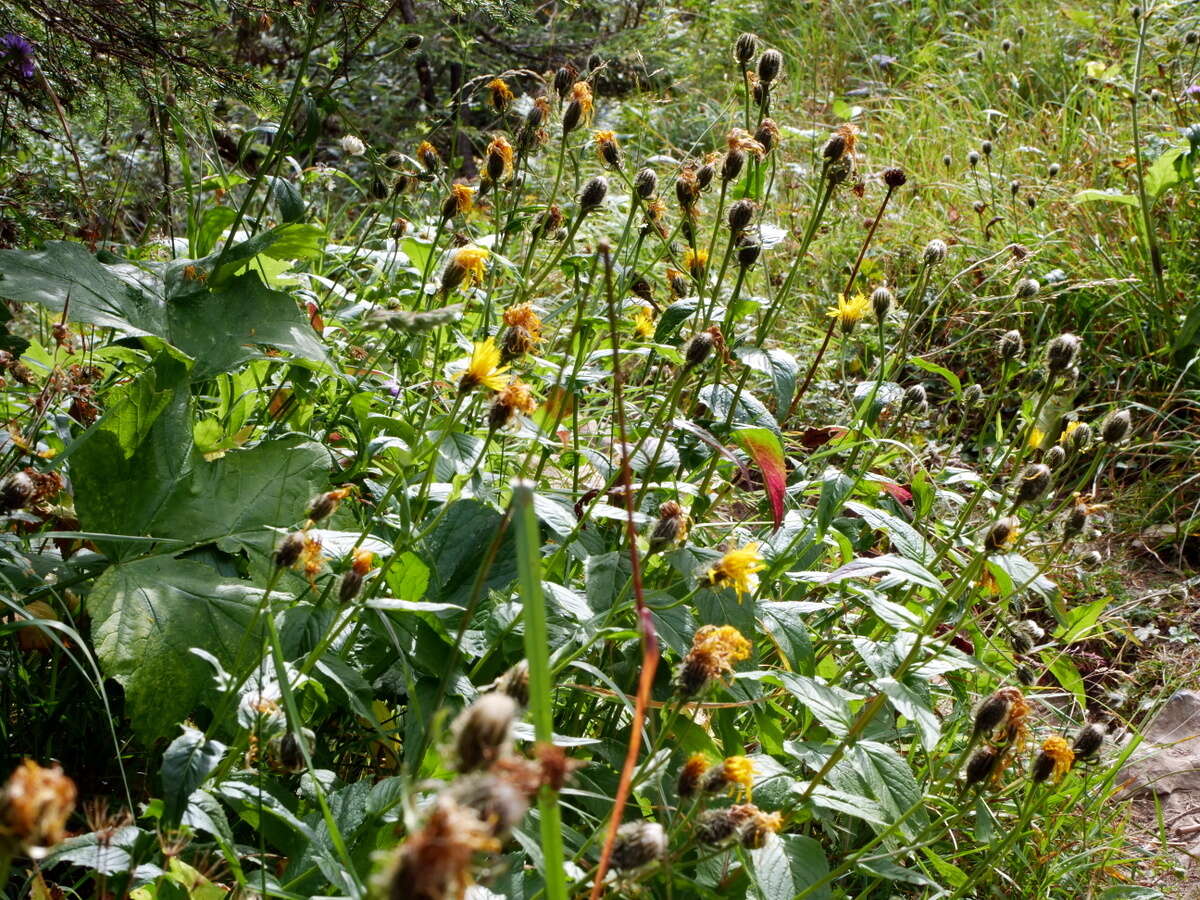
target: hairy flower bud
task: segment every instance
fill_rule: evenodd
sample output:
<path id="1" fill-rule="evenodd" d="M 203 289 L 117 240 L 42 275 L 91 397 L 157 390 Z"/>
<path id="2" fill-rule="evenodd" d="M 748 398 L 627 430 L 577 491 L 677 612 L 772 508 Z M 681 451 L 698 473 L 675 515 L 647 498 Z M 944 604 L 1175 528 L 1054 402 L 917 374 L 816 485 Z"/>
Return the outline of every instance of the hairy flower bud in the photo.
<path id="1" fill-rule="evenodd" d="M 296 531 L 288 534 L 277 548 L 275 556 L 275 564 L 280 568 L 289 568 L 298 561 L 305 545 L 307 535 L 301 531 Z"/>
<path id="2" fill-rule="evenodd" d="M 685 352 L 685 365 L 686 369 L 692 369 L 703 364 L 711 354 L 714 344 L 713 335 L 707 331 L 703 331 L 694 335 L 687 345 Z"/>
<path id="3" fill-rule="evenodd" d="M 978 383 L 973 383 L 966 388 L 963 393 L 963 404 L 965 408 L 972 409 L 981 405 L 984 399 L 984 388 Z"/>
<path id="4" fill-rule="evenodd" d="M 1076 736 L 1072 745 L 1072 749 L 1076 758 L 1081 759 L 1091 759 L 1097 756 L 1106 735 L 1106 729 L 1102 724 L 1092 722 L 1084 726 Z"/>
<path id="5" fill-rule="evenodd" d="M 1109 414 L 1101 425 L 1100 434 L 1103 442 L 1110 445 L 1117 445 L 1123 442 L 1129 435 L 1132 425 L 1130 411 L 1123 409 Z"/>
<path id="6" fill-rule="evenodd" d="M 735 59 L 744 69 L 752 59 L 757 49 L 758 38 L 754 33 L 747 33 L 740 34 L 735 43 L 734 50 Z"/>
<path id="7" fill-rule="evenodd" d="M 871 299 L 873 311 L 877 320 L 881 322 L 887 317 L 894 303 L 894 296 L 891 290 L 883 284 L 872 292 Z"/>
<path id="8" fill-rule="evenodd" d="M 845 136 L 841 132 L 836 132 L 829 137 L 823 148 L 822 153 L 823 158 L 831 162 L 835 162 L 841 159 L 845 152 L 847 143 Z"/>
<path id="9" fill-rule="evenodd" d="M 657 191 L 658 179 L 656 174 L 651 168 L 643 168 L 637 172 L 634 181 L 634 187 L 635 191 L 640 198 L 644 200 L 649 199 Z"/>
<path id="10" fill-rule="evenodd" d="M 901 407 L 901 412 L 910 412 L 916 414 L 920 414 L 927 406 L 927 393 L 923 385 L 916 384 L 909 387 L 905 392 Z"/>
<path id="11" fill-rule="evenodd" d="M 739 243 L 737 251 L 737 261 L 739 266 L 743 268 L 748 268 L 754 264 L 758 259 L 761 253 L 762 247 L 760 241 L 745 235 Z"/>
<path id="12" fill-rule="evenodd" d="M 661 824 L 642 821 L 624 823 L 618 830 L 612 848 L 610 860 L 612 867 L 619 871 L 635 870 L 659 861 L 665 856 L 667 845 L 666 833 Z"/>
<path id="13" fill-rule="evenodd" d="M 507 694 L 494 691 L 482 695 L 460 713 L 453 725 L 459 772 L 467 773 L 488 766 L 503 754 L 510 739 L 511 728 L 518 709 L 516 701 Z"/>
<path id="14" fill-rule="evenodd" d="M 985 539 L 985 549 L 990 553 L 1003 551 L 1011 547 L 1019 533 L 1019 520 L 1011 515 L 1000 519 L 990 528 Z"/>
<path id="15" fill-rule="evenodd" d="M 769 49 L 760 56 L 757 69 L 758 77 L 761 83 L 768 85 L 777 78 L 782 69 L 783 57 L 779 50 Z"/>
<path id="16" fill-rule="evenodd" d="M 737 179 L 743 169 L 745 161 L 745 155 L 743 151 L 735 148 L 728 151 L 723 160 L 721 170 L 722 179 L 727 182 Z"/>
<path id="17" fill-rule="evenodd" d="M 922 258 L 925 265 L 930 266 L 940 265 L 944 260 L 947 254 L 948 248 L 944 241 L 937 239 L 933 239 L 927 243 L 924 249 Z"/>
<path id="18" fill-rule="evenodd" d="M 1060 467 L 1066 459 L 1066 450 L 1059 444 L 1055 444 L 1044 455 L 1043 460 L 1052 470 Z"/>
<path id="19" fill-rule="evenodd" d="M 1000 758 L 1001 752 L 998 748 L 987 746 L 975 752 L 968 761 L 965 770 L 965 782 L 968 787 L 978 784 L 986 780 L 993 772 Z"/>
<path id="20" fill-rule="evenodd" d="M 32 477 L 24 471 L 11 474 L 0 485 L 0 511 L 5 512 L 25 508 L 34 498 L 36 494 L 36 486 Z"/>
<path id="21" fill-rule="evenodd" d="M 1022 470 L 1018 482 L 1016 494 L 1017 503 L 1031 502 L 1041 497 L 1049 487 L 1052 477 L 1051 469 L 1043 463 L 1031 463 Z"/>
<path id="22" fill-rule="evenodd" d="M 890 167 L 884 170 L 882 177 L 886 186 L 894 190 L 904 185 L 907 181 L 907 177 L 903 169 L 899 167 Z"/>
<path id="23" fill-rule="evenodd" d="M 998 346 L 999 354 L 1002 360 L 1007 361 L 1011 361 L 1023 355 L 1024 351 L 1024 345 L 1022 336 L 1020 332 L 1014 329 L 1007 332 L 1002 336 Z"/>
<path id="24" fill-rule="evenodd" d="M 716 174 L 715 167 L 710 163 L 706 163 L 699 168 L 696 172 L 696 181 L 699 191 L 707 190 Z"/>
<path id="25" fill-rule="evenodd" d="M 1051 340 L 1047 346 L 1046 357 L 1047 369 L 1051 376 L 1063 375 L 1073 366 L 1078 355 L 1081 343 L 1078 337 L 1070 333 L 1063 333 Z"/>
<path id="26" fill-rule="evenodd" d="M 1019 281 L 1015 288 L 1015 294 L 1017 298 L 1024 299 L 1028 299 L 1037 295 L 1040 289 L 1040 285 L 1038 281 L 1032 278 L 1026 278 Z"/>
<path id="27" fill-rule="evenodd" d="M 746 197 L 735 202 L 729 207 L 727 219 L 730 230 L 736 235 L 740 235 L 751 223 L 757 211 L 757 206 L 754 202 Z"/>
<path id="28" fill-rule="evenodd" d="M 586 214 L 599 206 L 604 200 L 608 191 L 608 180 L 602 176 L 596 176 L 589 180 L 584 186 L 579 196 L 579 208 L 581 214 Z"/>

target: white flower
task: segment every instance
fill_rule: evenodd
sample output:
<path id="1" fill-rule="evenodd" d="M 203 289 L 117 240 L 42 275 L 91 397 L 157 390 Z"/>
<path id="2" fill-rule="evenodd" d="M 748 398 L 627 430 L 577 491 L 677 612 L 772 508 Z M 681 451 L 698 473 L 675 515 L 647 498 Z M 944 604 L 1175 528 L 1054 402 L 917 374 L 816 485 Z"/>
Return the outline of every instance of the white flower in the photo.
<path id="1" fill-rule="evenodd" d="M 361 139 L 353 135 L 346 135 L 340 139 L 340 146 L 343 152 L 347 155 L 353 157 L 361 156 L 365 153 L 366 149 L 365 145 Z"/>

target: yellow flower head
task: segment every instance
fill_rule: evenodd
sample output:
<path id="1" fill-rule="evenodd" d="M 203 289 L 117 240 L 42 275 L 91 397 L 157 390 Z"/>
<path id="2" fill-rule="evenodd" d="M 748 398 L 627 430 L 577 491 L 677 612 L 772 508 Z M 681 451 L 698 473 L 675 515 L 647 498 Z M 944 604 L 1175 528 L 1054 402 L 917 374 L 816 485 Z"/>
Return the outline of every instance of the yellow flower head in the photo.
<path id="1" fill-rule="evenodd" d="M 428 141 L 422 141 L 419 145 L 416 151 L 416 157 L 426 169 L 432 171 L 438 168 L 441 162 L 441 158 L 439 153 L 436 148 Z"/>
<path id="2" fill-rule="evenodd" d="M 727 145 L 730 151 L 736 150 L 749 153 L 762 160 L 766 152 L 763 145 L 742 128 L 734 128 L 727 136 Z"/>
<path id="3" fill-rule="evenodd" d="M 531 303 L 524 302 L 513 305 L 504 311 L 503 318 L 505 325 L 511 328 L 517 327 L 524 328 L 528 333 L 535 344 L 541 342 L 542 322 Z"/>
<path id="4" fill-rule="evenodd" d="M 616 168 L 620 166 L 620 148 L 614 132 L 610 130 L 604 130 L 594 132 L 593 139 L 597 155 L 601 162 L 608 166 Z"/>
<path id="5" fill-rule="evenodd" d="M 1065 738 L 1055 735 L 1044 742 L 1041 749 L 1041 756 L 1053 764 L 1049 777 L 1054 784 L 1060 782 L 1073 765 L 1075 754 Z"/>
<path id="6" fill-rule="evenodd" d="M 736 592 L 740 603 L 744 594 L 752 593 L 757 590 L 759 583 L 758 573 L 766 568 L 757 542 L 751 542 L 743 547 L 730 550 L 715 564 L 706 571 L 704 579 L 709 586 L 717 588 L 731 586 Z"/>
<path id="7" fill-rule="evenodd" d="M 828 314 L 831 318 L 837 318 L 840 329 L 845 334 L 850 334 L 870 309 L 870 299 L 860 292 L 850 299 L 843 294 L 839 294 L 836 306 L 829 307 Z"/>
<path id="8" fill-rule="evenodd" d="M 500 365 L 500 351 L 493 338 L 489 337 L 484 342 L 475 342 L 465 370 L 460 378 L 459 385 L 460 392 L 465 393 L 478 386 L 482 386 L 494 391 L 501 391 L 509 381 L 504 374 L 508 367 Z"/>
<path id="9" fill-rule="evenodd" d="M 1046 437 L 1046 433 L 1041 429 L 1035 426 L 1030 429 L 1027 444 L 1030 449 L 1037 449 L 1042 447 Z"/>
<path id="10" fill-rule="evenodd" d="M 492 179 L 498 181 L 507 181 L 513 175 L 513 163 L 514 151 L 512 145 L 502 136 L 497 136 L 489 144 L 486 150 L 486 155 L 489 178 L 494 175 L 493 167 L 500 170 L 497 176 Z"/>
<path id="11" fill-rule="evenodd" d="M 370 570 L 374 562 L 374 554 L 370 551 L 360 547 L 355 549 L 352 554 L 352 570 L 359 575 L 366 575 Z"/>
<path id="12" fill-rule="evenodd" d="M 533 412 L 535 405 L 533 397 L 528 386 L 519 380 L 514 378 L 508 382 L 495 398 L 495 404 L 504 406 L 508 408 L 528 415 Z"/>
<path id="13" fill-rule="evenodd" d="M 731 672 L 734 663 L 748 659 L 751 651 L 751 643 L 734 627 L 729 625 L 721 626 L 706 625 L 696 631 L 693 638 L 693 652 L 701 652 L 709 654 L 717 663 L 718 667 L 726 673 Z"/>
<path id="14" fill-rule="evenodd" d="M 725 782 L 735 788 L 735 796 L 743 797 L 748 803 L 751 799 L 754 769 L 753 763 L 749 758 L 742 756 L 733 756 L 725 759 L 721 765 Z"/>
<path id="15" fill-rule="evenodd" d="M 485 248 L 472 245 L 466 245 L 456 250 L 453 255 L 451 265 L 458 266 L 465 270 L 470 279 L 471 283 L 477 285 L 482 283 L 485 272 L 487 260 L 491 252 Z"/>
<path id="16" fill-rule="evenodd" d="M 590 123 L 591 121 L 594 109 L 593 97 L 589 86 L 584 82 L 580 81 L 575 83 L 571 89 L 571 97 L 572 101 L 578 103 L 581 111 L 581 116 L 584 122 Z"/>
<path id="17" fill-rule="evenodd" d="M 649 340 L 653 335 L 655 331 L 654 319 L 651 309 L 645 306 L 638 306 L 633 313 L 634 333 L 638 340 Z"/>
<path id="18" fill-rule="evenodd" d="M 456 183 L 451 186 L 451 196 L 455 205 L 455 210 L 458 215 L 464 215 L 472 210 L 474 203 L 474 199 L 475 189 L 468 185 Z"/>
<path id="19" fill-rule="evenodd" d="M 708 262 L 708 251 L 704 249 L 693 250 L 689 248 L 685 253 L 683 259 L 683 265 L 693 276 L 701 278 Z"/>
<path id="20" fill-rule="evenodd" d="M 681 770 L 677 784 L 677 792 L 680 797 L 687 798 L 693 796 L 700 787 L 702 777 L 708 769 L 710 764 L 708 759 L 703 753 L 697 753 L 690 756 Z"/>
<path id="21" fill-rule="evenodd" d="M 497 77 L 493 79 L 487 84 L 487 88 L 490 92 L 492 105 L 497 112 L 502 112 L 510 105 L 514 98 L 514 94 L 506 82 L 502 79 Z"/>
<path id="22" fill-rule="evenodd" d="M 325 560 L 320 539 L 306 536 L 296 565 L 304 574 L 307 579 L 311 582 L 324 566 Z"/>

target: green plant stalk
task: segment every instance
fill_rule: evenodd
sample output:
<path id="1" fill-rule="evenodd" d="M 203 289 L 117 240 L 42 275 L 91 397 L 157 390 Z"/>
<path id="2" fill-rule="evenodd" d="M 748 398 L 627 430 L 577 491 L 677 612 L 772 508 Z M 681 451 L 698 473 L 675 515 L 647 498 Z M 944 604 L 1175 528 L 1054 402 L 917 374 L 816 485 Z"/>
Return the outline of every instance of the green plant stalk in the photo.
<path id="1" fill-rule="evenodd" d="M 1142 64 L 1145 47 L 1149 13 L 1147 9 L 1139 18 L 1138 41 L 1135 55 L 1132 88 L 1130 97 L 1131 117 L 1135 162 L 1135 170 L 1140 209 L 1152 275 L 1157 306 L 1156 312 L 1161 316 L 1165 313 L 1166 291 L 1163 274 L 1163 263 L 1153 224 L 1151 211 L 1145 185 L 1138 110 L 1138 96 L 1140 89 Z"/>
<path id="2" fill-rule="evenodd" d="M 529 667 L 530 706 L 536 737 L 539 742 L 549 744 L 553 739 L 553 686 L 551 681 L 548 654 L 549 639 L 547 629 L 545 603 L 541 583 L 541 565 L 537 519 L 533 509 L 533 484 L 523 480 L 514 485 L 512 501 L 515 511 L 517 561 L 524 626 L 524 648 Z M 564 864 L 565 859 L 560 813 L 555 791 L 543 784 L 538 799 L 547 898 L 551 900 L 563 900 L 567 897 Z"/>

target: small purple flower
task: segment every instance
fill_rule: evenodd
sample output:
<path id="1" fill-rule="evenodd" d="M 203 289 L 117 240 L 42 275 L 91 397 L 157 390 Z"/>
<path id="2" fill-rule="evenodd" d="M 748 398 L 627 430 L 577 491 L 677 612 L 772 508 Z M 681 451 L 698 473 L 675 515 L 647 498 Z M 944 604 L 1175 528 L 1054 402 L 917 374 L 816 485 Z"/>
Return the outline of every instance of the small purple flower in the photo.
<path id="1" fill-rule="evenodd" d="M 0 38 L 0 58 L 8 59 L 14 61 L 22 78 L 27 79 L 33 78 L 35 72 L 34 49 L 28 40 L 22 36 L 14 33 L 9 33 Z"/>
<path id="2" fill-rule="evenodd" d="M 1195 99 L 1200 93 L 1200 84 L 1194 83 L 1184 89 L 1183 94 L 1185 97 Z"/>
<path id="3" fill-rule="evenodd" d="M 397 397 L 399 394 L 401 389 L 399 383 L 393 380 L 390 380 L 383 385 L 384 390 L 392 397 Z"/>

